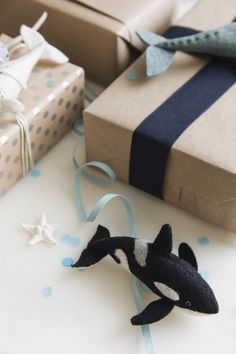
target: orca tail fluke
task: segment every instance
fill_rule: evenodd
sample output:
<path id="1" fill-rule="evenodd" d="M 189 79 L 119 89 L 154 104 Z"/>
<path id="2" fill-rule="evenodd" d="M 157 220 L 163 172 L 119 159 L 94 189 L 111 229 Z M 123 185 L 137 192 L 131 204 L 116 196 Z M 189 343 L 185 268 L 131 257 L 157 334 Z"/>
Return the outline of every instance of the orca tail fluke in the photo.
<path id="1" fill-rule="evenodd" d="M 95 234 L 91 240 L 89 242 L 86 249 L 83 251 L 79 259 L 76 263 L 72 265 L 73 268 L 77 268 L 82 269 L 86 268 L 95 264 L 98 262 L 107 255 L 107 253 L 100 250 L 97 250 L 96 247 L 93 247 L 93 244 L 97 241 L 103 240 L 111 237 L 110 236 L 109 230 L 104 227 L 100 225 L 99 225 Z"/>
<path id="2" fill-rule="evenodd" d="M 88 246 L 90 246 L 96 241 L 103 240 L 101 239 L 106 239 L 110 238 L 110 234 L 109 230 L 105 227 L 101 225 L 98 225 L 96 233 L 94 235 L 90 241 L 89 240 Z"/>
<path id="3" fill-rule="evenodd" d="M 59 64 L 63 64 L 68 62 L 69 58 L 65 55 L 58 49 L 47 42 L 42 35 L 32 28 L 29 27 L 25 25 L 21 25 L 20 32 L 23 39 L 29 49 L 32 50 L 39 46 L 43 46 L 44 47 L 44 51 L 42 53 L 41 59 L 54 61 L 55 62 Z"/>

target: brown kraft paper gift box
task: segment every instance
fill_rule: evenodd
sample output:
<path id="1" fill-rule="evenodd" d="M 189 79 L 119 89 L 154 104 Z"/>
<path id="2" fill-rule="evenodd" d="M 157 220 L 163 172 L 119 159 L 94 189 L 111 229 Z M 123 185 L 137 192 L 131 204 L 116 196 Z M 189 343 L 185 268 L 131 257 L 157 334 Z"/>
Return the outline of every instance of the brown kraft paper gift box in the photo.
<path id="1" fill-rule="evenodd" d="M 223 90 L 219 97 L 200 113 L 192 123 L 182 133 L 173 144 L 169 152 L 164 174 L 162 197 L 166 201 L 191 212 L 206 220 L 236 232 L 236 118 L 236 98 L 235 71 L 226 63 L 208 58 L 177 52 L 172 65 L 162 76 L 147 79 L 145 72 L 145 56 L 143 55 L 131 66 L 85 110 L 84 117 L 86 140 L 86 152 L 88 161 L 93 160 L 103 161 L 113 168 L 119 179 L 151 193 L 157 182 L 154 178 L 161 167 L 158 152 L 154 147 L 147 155 L 143 144 L 135 145 L 137 150 L 133 150 L 138 131 L 143 133 L 141 139 L 149 141 L 150 130 L 142 131 L 145 122 L 149 119 L 152 112 L 162 112 L 163 108 L 168 107 L 171 119 L 175 120 L 178 111 L 187 105 L 183 91 L 188 96 L 190 91 L 186 93 L 186 88 L 192 86 L 192 96 L 188 98 L 193 104 L 188 107 L 188 112 L 182 111 L 183 120 L 194 112 L 218 90 L 222 90 L 222 84 L 233 77 L 233 81 L 227 88 Z M 222 1 L 206 0 L 201 2 L 186 15 L 176 25 L 203 31 L 226 25 L 234 19 L 236 14 L 236 0 Z M 199 88 L 197 82 L 209 71 L 215 74 Z M 182 98 L 178 106 L 167 106 L 177 97 Z M 152 127 L 154 132 L 162 128 L 156 120 L 157 126 Z M 140 160 L 144 167 L 147 159 L 148 168 L 141 170 Z M 169 130 L 173 131 L 174 122 L 170 121 Z M 140 169 L 131 170 L 136 164 Z M 146 179 L 146 185 L 142 187 L 143 179 Z M 163 119 L 162 114 L 158 118 Z M 168 113 L 165 118 L 169 119 Z M 197 101 L 200 96 L 201 100 Z"/>
<path id="2" fill-rule="evenodd" d="M 70 130 L 74 121 L 82 115 L 83 103 L 84 75 L 83 69 L 72 64 L 57 65 L 47 62 L 40 61 L 34 69 L 31 75 L 26 89 L 23 90 L 19 97 L 25 108 L 24 116 L 28 124 L 34 161 L 37 161 Z M 15 123 L 6 125 L 4 122 L 4 118 L 0 118 L 0 196 L 12 187 L 22 176 L 23 172 L 20 151 L 21 151 L 19 126 Z M 5 41 L 10 38 L 2 34 L 0 41 Z"/>
<path id="3" fill-rule="evenodd" d="M 13 36 L 17 34 L 19 30 L 19 26 L 24 23 L 30 26 L 33 24 L 43 11 L 47 11 L 50 16 L 40 31 L 47 38 L 49 42 L 55 45 L 59 48 L 70 58 L 73 63 L 81 65 L 85 70 L 88 77 L 101 84 L 106 85 L 110 83 L 144 50 L 144 46 L 137 38 L 135 34 L 135 30 L 143 29 L 155 32 L 162 32 L 170 25 L 170 21 L 174 10 L 176 0 L 133 0 L 131 1 L 123 0 L 21 0 L 0 0 L 0 32 L 6 32 Z"/>

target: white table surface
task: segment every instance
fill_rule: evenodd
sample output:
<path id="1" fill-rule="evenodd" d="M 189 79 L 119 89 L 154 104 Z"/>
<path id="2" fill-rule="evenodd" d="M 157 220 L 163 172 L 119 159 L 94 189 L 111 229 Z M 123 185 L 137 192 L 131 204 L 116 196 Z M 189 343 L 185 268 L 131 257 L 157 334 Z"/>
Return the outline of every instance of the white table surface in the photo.
<path id="1" fill-rule="evenodd" d="M 80 221 L 73 200 L 72 182 L 75 171 L 72 161 L 73 148 L 79 137 L 72 131 L 36 165 L 34 173 L 24 178 L 0 200 L 1 236 L 0 259 L 0 354 L 63 354 L 67 353 L 100 354 L 146 354 L 140 327 L 131 327 L 130 318 L 137 312 L 131 289 L 131 277 L 110 259 L 105 259 L 94 267 L 81 273 L 63 265 L 63 259 L 69 257 L 76 260 L 94 232 L 98 223 L 107 226 L 114 235 L 127 234 L 126 216 L 119 201 L 112 201 L 94 223 L 85 223 Z M 174 309 L 170 315 L 158 323 L 151 325 L 152 340 L 157 354 L 197 354 L 201 353 L 232 354 L 236 353 L 236 235 L 216 227 L 147 194 L 116 181 L 109 191 L 125 194 L 130 200 L 134 208 L 138 233 L 141 238 L 154 239 L 162 224 L 169 222 L 173 228 L 175 253 L 180 242 L 187 241 L 195 251 L 201 272 L 213 288 L 220 306 L 220 313 L 216 315 L 199 317 Z M 57 245 L 42 243 L 31 247 L 27 244 L 31 236 L 21 228 L 21 223 L 36 223 L 42 211 L 46 212 L 49 223 L 61 222 L 61 229 L 56 233 Z M 83 179 L 82 188 L 87 208 L 91 209 L 99 197 L 107 192 Z M 68 235 L 81 241 L 80 245 L 63 243 L 63 235 Z M 144 291 L 142 293 L 144 303 L 148 303 L 152 296 Z M 52 290 L 45 296 L 42 290 L 48 287 Z M 81 162 L 84 158 L 84 150 L 81 146 Z"/>

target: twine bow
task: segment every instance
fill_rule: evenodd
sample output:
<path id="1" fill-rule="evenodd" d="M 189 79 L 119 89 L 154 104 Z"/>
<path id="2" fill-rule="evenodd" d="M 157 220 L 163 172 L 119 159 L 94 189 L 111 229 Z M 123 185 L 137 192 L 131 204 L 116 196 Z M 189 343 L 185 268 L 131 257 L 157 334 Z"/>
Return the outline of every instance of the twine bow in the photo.
<path id="1" fill-rule="evenodd" d="M 4 122 L 9 123 L 16 122 L 19 127 L 20 131 L 20 140 L 21 158 L 23 175 L 26 175 L 31 168 L 33 167 L 34 163 L 33 159 L 29 132 L 28 125 L 23 114 L 25 108 L 23 104 L 19 100 L 15 99 L 8 98 L 6 94 L 2 90 L 0 93 L 0 118 L 4 119 Z M 16 117 L 13 121 L 12 118 L 8 117 L 11 113 Z"/>
<path id="2" fill-rule="evenodd" d="M 9 123 L 14 123 L 16 122 L 20 129 L 20 140 L 21 158 L 23 175 L 26 175 L 31 168 L 33 167 L 34 163 L 31 146 L 29 130 L 28 125 L 23 114 L 25 109 L 22 103 L 16 99 L 9 98 L 1 88 L 0 90 L 0 118 L 4 119 L 4 122 Z M 8 64 L 9 57 L 11 57 L 16 50 L 26 45 L 22 41 L 22 37 L 23 36 L 19 35 L 5 44 L 0 42 L 0 61 L 1 69 L 0 74 L 8 75 L 13 79 L 24 89 L 25 85 L 7 71 L 4 71 L 4 67 Z M 34 25 L 32 28 L 37 31 L 45 21 L 47 17 L 47 12 L 44 12 Z M 13 114 L 15 117 L 14 121 L 8 116 Z"/>

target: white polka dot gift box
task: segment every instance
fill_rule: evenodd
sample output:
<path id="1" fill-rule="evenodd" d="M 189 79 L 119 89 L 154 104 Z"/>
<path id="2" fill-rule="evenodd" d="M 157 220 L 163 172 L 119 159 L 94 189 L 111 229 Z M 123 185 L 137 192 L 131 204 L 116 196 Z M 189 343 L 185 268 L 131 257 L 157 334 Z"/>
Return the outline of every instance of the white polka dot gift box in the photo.
<path id="1" fill-rule="evenodd" d="M 236 94 L 235 47 L 236 25 L 234 21 L 236 14 L 236 0 L 223 1 L 205 0 L 199 2 L 192 10 L 166 32 L 164 36 L 142 31 L 138 33 L 139 37 L 147 46 L 146 52 L 133 64 L 105 91 L 85 110 L 84 118 L 87 160 L 96 160 L 108 163 L 121 180 L 186 210 L 202 218 L 232 231 L 236 231 L 236 141 L 235 137 L 236 127 L 235 111 Z"/>
<path id="2" fill-rule="evenodd" d="M 33 163 L 37 161 L 70 130 L 75 120 L 81 117 L 83 106 L 84 73 L 83 69 L 70 63 L 62 64 L 57 64 L 53 61 L 39 61 L 34 68 L 30 75 L 26 88 L 22 90 L 18 98 L 18 103 L 22 103 L 24 110 L 22 113 L 29 135 L 28 139 L 30 147 L 30 151 Z M 9 113 L 6 120 L 4 116 L 0 116 L 0 197 L 8 190 L 27 172 L 23 156 L 26 149 L 26 140 L 22 135 L 22 121 L 17 121 L 13 106 L 12 120 Z M 4 69 L 5 76 L 14 82 L 22 83 L 17 78 L 12 76 L 6 65 Z M 0 42 L 5 43 L 11 38 L 5 35 L 0 35 Z M 20 56 L 23 50 L 19 48 L 19 53 L 14 53 Z M 1 98 L 4 98 L 4 89 Z"/>

